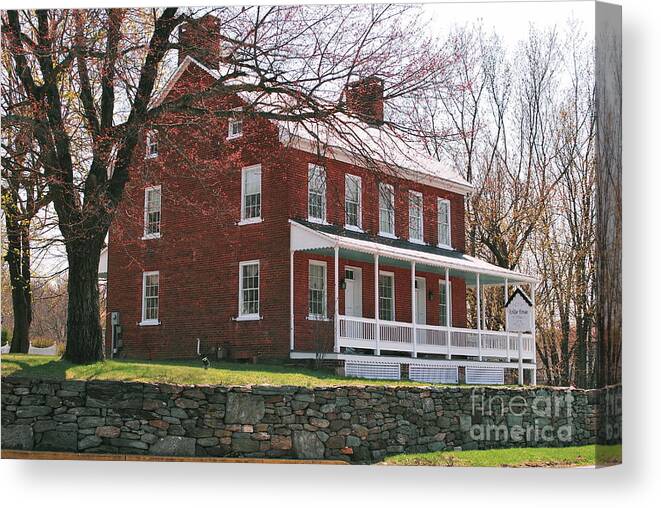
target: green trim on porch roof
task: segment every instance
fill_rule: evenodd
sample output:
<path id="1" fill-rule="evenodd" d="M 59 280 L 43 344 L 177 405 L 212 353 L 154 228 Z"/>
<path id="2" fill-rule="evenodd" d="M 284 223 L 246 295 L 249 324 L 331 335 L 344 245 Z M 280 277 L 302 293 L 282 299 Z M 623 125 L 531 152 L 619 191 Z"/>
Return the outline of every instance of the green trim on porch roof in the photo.
<path id="1" fill-rule="evenodd" d="M 399 248 L 415 252 L 425 253 L 458 260 L 464 259 L 464 254 L 455 250 L 441 248 L 430 245 L 413 243 L 402 239 L 393 239 L 377 235 L 347 230 L 340 226 L 328 224 L 321 224 L 299 219 L 292 219 L 292 221 L 315 231 L 327 234 L 371 242 L 377 244 Z M 340 247 L 339 254 L 342 259 L 373 264 L 373 255 Z M 450 276 L 463 279 L 469 285 L 477 285 L 476 273 L 452 268 L 448 271 Z M 381 253 L 380 258 L 381 266 L 387 266 L 408 269 L 412 266 L 409 262 L 391 258 Z M 437 266 L 429 265 L 418 262 L 416 266 L 416 271 L 434 273 L 444 275 L 445 269 Z M 481 284 L 504 284 L 505 277 L 481 274 L 480 279 Z M 310 252 L 325 256 L 333 257 L 333 248 L 318 248 L 316 249 L 305 249 L 305 252 Z"/>

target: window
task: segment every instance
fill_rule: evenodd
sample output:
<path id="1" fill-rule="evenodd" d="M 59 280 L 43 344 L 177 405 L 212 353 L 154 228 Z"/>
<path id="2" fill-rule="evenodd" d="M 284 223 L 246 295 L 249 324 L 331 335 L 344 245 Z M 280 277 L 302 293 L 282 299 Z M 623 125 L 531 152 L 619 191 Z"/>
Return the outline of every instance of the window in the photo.
<path id="1" fill-rule="evenodd" d="M 158 155 L 158 142 L 157 135 L 156 131 L 152 130 L 147 132 L 146 139 L 146 153 L 145 158 L 156 158 Z"/>
<path id="2" fill-rule="evenodd" d="M 414 242 L 423 243 L 423 197 L 421 193 L 414 191 L 409 191 L 409 240 Z"/>
<path id="3" fill-rule="evenodd" d="M 394 198 L 394 190 L 392 185 L 381 183 L 379 185 L 379 232 L 381 235 L 394 236 L 395 232 Z"/>
<path id="4" fill-rule="evenodd" d="M 449 292 L 450 293 L 446 294 L 446 285 L 445 280 L 440 280 L 439 294 L 440 298 L 439 308 L 440 314 L 440 326 L 448 326 L 446 325 L 452 326 L 451 305 L 451 285 L 452 284 L 448 285 Z"/>
<path id="5" fill-rule="evenodd" d="M 379 273 L 379 319 L 393 321 L 395 316 L 394 309 L 394 274 L 390 273 Z"/>
<path id="6" fill-rule="evenodd" d="M 142 318 L 141 325 L 150 325 L 159 324 L 159 315 L 158 311 L 159 303 L 159 271 L 153 272 L 143 272 L 143 287 L 142 310 Z"/>
<path id="7" fill-rule="evenodd" d="M 310 261 L 309 268 L 309 317 L 315 319 L 322 319 L 326 317 L 326 262 Z"/>
<path id="8" fill-rule="evenodd" d="M 326 172 L 323 167 L 310 164 L 308 172 L 308 217 L 310 221 L 322 222 L 326 222 Z"/>
<path id="9" fill-rule="evenodd" d="M 438 198 L 438 242 L 439 246 L 451 247 L 450 210 L 450 200 Z"/>
<path id="10" fill-rule="evenodd" d="M 161 206 L 161 186 L 146 187 L 145 191 L 144 214 L 144 239 L 160 238 Z"/>
<path id="11" fill-rule="evenodd" d="M 242 172 L 241 217 L 241 222 L 246 223 L 257 222 L 261 221 L 261 165 L 254 166 L 243 168 Z"/>
<path id="12" fill-rule="evenodd" d="M 259 275 L 260 268 L 259 261 L 248 261 L 239 263 L 239 318 L 250 319 L 259 319 Z"/>
<path id="13" fill-rule="evenodd" d="M 345 177 L 345 225 L 349 228 L 361 229 L 361 177 L 348 174 Z"/>
<path id="14" fill-rule="evenodd" d="M 229 118 L 228 125 L 228 134 L 227 139 L 234 139 L 242 136 L 243 124 L 243 119 L 238 116 L 233 116 Z M 241 108 L 237 108 L 233 110 L 236 112 L 241 112 L 242 110 Z"/>

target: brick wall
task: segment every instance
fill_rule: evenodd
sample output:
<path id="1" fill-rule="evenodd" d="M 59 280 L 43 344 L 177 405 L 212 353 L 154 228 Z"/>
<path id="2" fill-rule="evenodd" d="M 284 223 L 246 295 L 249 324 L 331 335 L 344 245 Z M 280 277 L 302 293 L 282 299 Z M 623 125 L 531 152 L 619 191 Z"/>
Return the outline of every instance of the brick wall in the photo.
<path id="1" fill-rule="evenodd" d="M 286 357 L 289 350 L 289 218 L 307 218 L 307 163 L 319 163 L 328 169 L 328 222 L 344 225 L 344 175 L 348 172 L 362 177 L 363 227 L 369 233 L 378 233 L 378 207 L 377 176 L 361 168 L 335 160 L 318 160 L 314 155 L 278 144 L 276 127 L 264 120 L 246 120 L 242 138 L 227 141 L 227 118 L 212 115 L 192 118 L 182 114 L 167 113 L 149 127 L 158 133 L 159 157 L 146 160 L 144 143 L 137 147 L 124 198 L 111 227 L 109 237 L 107 353 L 110 354 L 110 313 L 118 311 L 123 331 L 123 356 L 153 358 L 194 357 L 199 338 L 203 354 L 225 345 L 233 358 Z M 403 239 L 408 237 L 408 189 L 420 191 L 424 194 L 424 241 L 436 244 L 436 197 L 452 200 L 452 241 L 456 249 L 464 250 L 463 196 L 392 177 L 384 177 L 396 190 L 396 231 Z M 297 346 L 313 348 L 314 336 L 324 332 L 324 323 L 308 322 L 308 257 L 296 254 L 295 295 Z M 260 263 L 260 311 L 261 321 L 236 321 L 238 310 L 239 262 L 259 259 Z M 259 163 L 262 167 L 262 223 L 240 226 L 241 167 Z M 144 188 L 151 185 L 162 185 L 161 238 L 143 241 Z M 146 271 L 159 271 L 159 326 L 140 326 L 142 306 L 142 274 Z M 403 269 L 384 267 L 396 273 L 396 319 L 410 321 L 410 273 Z M 210 86 L 213 81 L 207 73 L 192 64 L 169 94 L 172 98 Z M 374 316 L 373 266 L 348 263 L 363 268 L 363 315 Z M 453 323 L 458 326 L 465 324 L 465 290 L 462 280 L 453 281 Z M 428 274 L 427 288 L 435 290 L 432 300 L 428 300 L 428 323 L 438 323 L 438 275 Z M 223 111 L 241 104 L 236 98 L 206 100 L 206 109 Z M 329 316 L 333 313 L 333 262 L 328 258 L 328 294 Z"/>

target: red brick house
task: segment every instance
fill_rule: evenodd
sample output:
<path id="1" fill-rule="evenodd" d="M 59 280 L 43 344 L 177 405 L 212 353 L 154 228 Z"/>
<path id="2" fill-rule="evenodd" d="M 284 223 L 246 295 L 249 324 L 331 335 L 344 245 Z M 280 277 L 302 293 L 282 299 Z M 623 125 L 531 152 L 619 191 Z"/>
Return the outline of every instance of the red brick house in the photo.
<path id="1" fill-rule="evenodd" d="M 110 229 L 107 254 L 107 356 L 146 358 L 190 358 L 220 349 L 232 359 L 280 358 L 294 360 L 322 359 L 340 363 L 348 375 L 457 382 L 460 372 L 467 382 L 503 382 L 505 369 L 525 368 L 534 383 L 534 329 L 519 339 L 500 330 L 485 330 L 483 288 L 499 286 L 504 302 L 514 287 L 534 283 L 533 277 L 499 268 L 465 254 L 464 205 L 472 186 L 452 169 L 417 152 L 378 126 L 383 116 L 383 87 L 379 79 L 369 78 L 345 89 L 347 105 L 357 117 L 346 119 L 351 128 L 362 129 L 374 152 L 388 167 L 388 171 L 371 171 L 352 150 L 328 135 L 323 147 L 304 130 L 285 123 L 241 115 L 242 95 L 206 98 L 238 110 L 233 118 L 200 119 L 167 113 L 143 133 L 123 202 Z M 219 59 L 212 47 L 203 55 L 198 44 L 196 51 L 181 52 L 179 67 L 156 103 L 161 104 L 182 93 L 209 89 L 219 76 Z M 478 296 L 468 317 L 468 293 Z"/>

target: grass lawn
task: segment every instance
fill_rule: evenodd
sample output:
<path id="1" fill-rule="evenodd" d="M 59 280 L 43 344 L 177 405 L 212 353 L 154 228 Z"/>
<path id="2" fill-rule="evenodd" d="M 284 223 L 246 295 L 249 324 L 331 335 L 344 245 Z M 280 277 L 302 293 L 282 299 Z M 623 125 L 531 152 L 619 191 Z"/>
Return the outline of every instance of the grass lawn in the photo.
<path id="1" fill-rule="evenodd" d="M 597 462 L 601 465 L 621 463 L 622 454 L 621 445 L 589 445 L 585 446 L 558 448 L 519 448 L 450 452 L 437 452 L 418 454 L 403 454 L 391 456 L 384 460 L 382 464 L 391 465 L 416 466 L 440 466 L 487 467 L 569 467 L 595 465 Z"/>
<path id="2" fill-rule="evenodd" d="M 87 365 L 76 365 L 56 357 L 10 354 L 1 356 L 1 370 L 2 376 L 14 375 L 19 376 L 46 379 L 116 380 L 129 381 L 162 382 L 180 384 L 264 385 L 292 385 L 309 387 L 343 385 L 373 385 L 424 386 L 429 384 L 404 381 L 370 380 L 337 376 L 330 372 L 271 364 L 246 364 L 226 362 L 212 362 L 212 367 L 205 371 L 200 361 L 142 361 L 110 360 Z"/>

